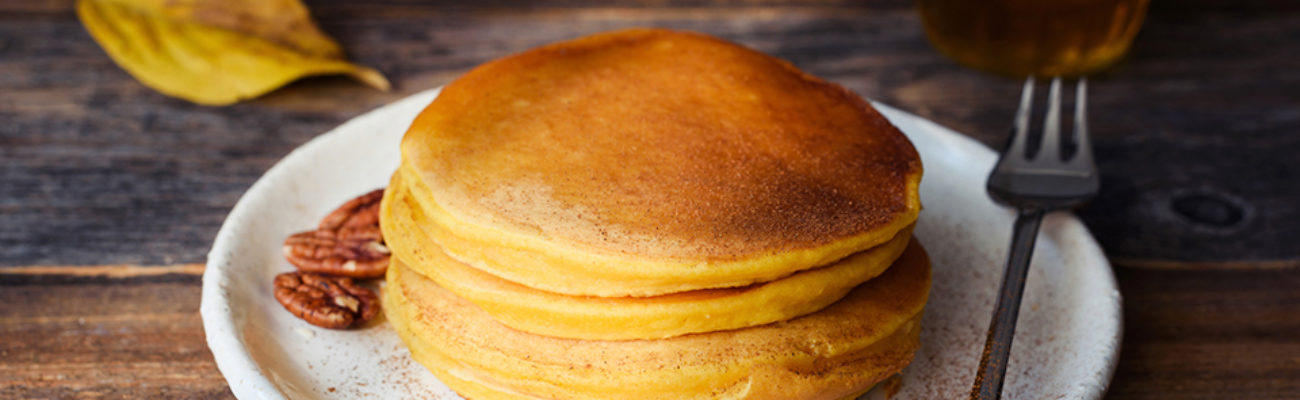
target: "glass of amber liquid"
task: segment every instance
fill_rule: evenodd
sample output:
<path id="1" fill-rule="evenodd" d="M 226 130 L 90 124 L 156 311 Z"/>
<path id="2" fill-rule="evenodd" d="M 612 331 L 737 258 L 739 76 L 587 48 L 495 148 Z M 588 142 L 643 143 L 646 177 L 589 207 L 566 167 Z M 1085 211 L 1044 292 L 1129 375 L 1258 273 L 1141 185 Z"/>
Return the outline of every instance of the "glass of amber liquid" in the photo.
<path id="1" fill-rule="evenodd" d="M 1011 76 L 1078 76 L 1097 72 L 1115 63 L 1127 52 L 1144 19 L 1150 0 L 918 0 L 918 6 L 929 40 L 940 52 L 961 63 L 975 68 Z"/>

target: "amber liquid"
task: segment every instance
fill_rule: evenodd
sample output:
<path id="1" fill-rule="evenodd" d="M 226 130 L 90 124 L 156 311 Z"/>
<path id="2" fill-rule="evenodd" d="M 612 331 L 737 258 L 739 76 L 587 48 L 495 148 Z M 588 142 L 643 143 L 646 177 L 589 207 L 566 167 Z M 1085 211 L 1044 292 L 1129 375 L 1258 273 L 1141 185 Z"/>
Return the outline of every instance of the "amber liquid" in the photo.
<path id="1" fill-rule="evenodd" d="M 1112 65 L 1127 52 L 1144 19 L 1149 0 L 918 0 L 919 10 L 931 43 L 941 52 L 959 62 L 972 67 L 1012 76 L 1075 76 L 1093 73 Z"/>

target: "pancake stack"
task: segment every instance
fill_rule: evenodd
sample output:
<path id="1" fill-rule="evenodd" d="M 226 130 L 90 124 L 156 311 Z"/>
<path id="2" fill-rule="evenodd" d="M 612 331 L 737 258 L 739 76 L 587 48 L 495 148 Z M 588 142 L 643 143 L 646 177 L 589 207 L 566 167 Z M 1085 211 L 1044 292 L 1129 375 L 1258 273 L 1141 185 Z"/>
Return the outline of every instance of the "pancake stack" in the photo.
<path id="1" fill-rule="evenodd" d="M 595 35 L 550 45 L 484 64 L 453 82 L 417 117 L 401 143 L 402 159 L 382 202 L 381 227 L 393 255 L 384 292 L 385 312 L 417 359 L 457 392 L 471 399 L 836 399 L 856 396 L 907 365 L 918 345 L 919 319 L 929 291 L 929 261 L 910 233 L 919 211 L 920 159 L 908 140 L 865 101 L 843 88 L 803 73 L 785 62 L 710 36 L 664 30 L 634 29 Z"/>

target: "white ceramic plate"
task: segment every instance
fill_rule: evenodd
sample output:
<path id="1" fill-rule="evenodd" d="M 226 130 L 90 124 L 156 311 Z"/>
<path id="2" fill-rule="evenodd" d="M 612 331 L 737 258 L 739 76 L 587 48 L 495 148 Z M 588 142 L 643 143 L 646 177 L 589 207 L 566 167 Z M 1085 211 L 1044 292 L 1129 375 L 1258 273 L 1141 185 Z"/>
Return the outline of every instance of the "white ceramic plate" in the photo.
<path id="1" fill-rule="evenodd" d="M 232 391 L 241 399 L 322 398 L 401 398 L 458 399 L 456 395 L 410 358 L 407 350 L 383 318 L 362 330 L 334 331 L 316 328 L 285 312 L 271 294 L 272 276 L 293 269 L 281 256 L 281 243 L 288 234 L 314 227 L 319 218 L 345 200 L 385 184 L 399 161 L 398 142 L 412 120 L 437 94 L 436 90 L 420 93 L 358 117 L 296 149 L 259 179 L 237 203 L 216 237 L 204 276 L 201 311 L 209 346 Z M 990 202 L 982 184 L 996 157 L 991 150 L 961 135 L 913 115 L 877 103 L 880 111 L 906 133 L 921 153 L 926 171 L 920 190 L 925 206 L 915 233 L 929 250 L 934 266 L 933 290 L 923 321 L 922 348 L 905 372 L 895 399 L 965 399 L 971 384 L 999 283 L 1014 214 Z M 1073 215 L 1054 214 L 1044 221 L 1033 259 L 1005 387 L 1009 399 L 1097 399 L 1104 393 L 1118 357 L 1121 319 L 1120 299 L 1109 264 L 1086 229 Z M 865 398 L 885 399 L 884 389 L 876 389 Z"/>

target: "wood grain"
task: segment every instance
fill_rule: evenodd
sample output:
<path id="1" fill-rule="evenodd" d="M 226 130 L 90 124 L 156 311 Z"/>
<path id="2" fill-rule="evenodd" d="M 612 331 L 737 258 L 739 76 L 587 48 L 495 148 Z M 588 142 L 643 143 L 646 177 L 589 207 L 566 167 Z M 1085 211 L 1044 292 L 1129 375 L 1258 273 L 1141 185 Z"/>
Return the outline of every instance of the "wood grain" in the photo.
<path id="1" fill-rule="evenodd" d="M 1300 399 L 1300 289 L 1300 270 L 1291 269 L 1262 271 L 1172 271 L 1121 269 L 1116 273 L 1124 297 L 1125 333 L 1120 363 L 1107 397 L 1113 399 Z"/>
<path id="2" fill-rule="evenodd" d="M 165 277 L 126 278 L 89 277 L 79 273 L 53 282 L 48 275 L 35 280 L 0 274 L 0 330 L 0 398 L 227 398 L 229 391 L 207 348 L 198 311 L 199 280 L 197 275 L 187 274 Z"/>
<path id="3" fill-rule="evenodd" d="M 108 278 L 128 278 L 149 277 L 171 275 L 201 275 L 205 266 L 201 264 L 179 264 L 181 265 L 153 266 L 118 265 L 94 266 L 25 266 L 0 269 L 0 277 L 20 278 L 55 277 L 85 277 Z"/>

